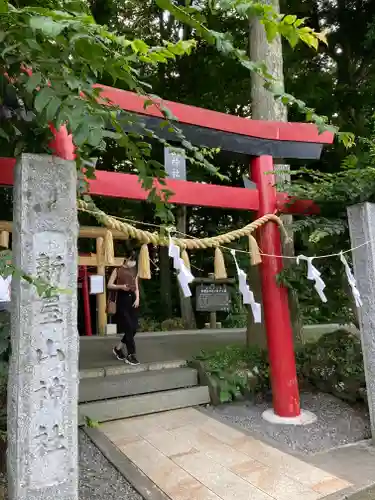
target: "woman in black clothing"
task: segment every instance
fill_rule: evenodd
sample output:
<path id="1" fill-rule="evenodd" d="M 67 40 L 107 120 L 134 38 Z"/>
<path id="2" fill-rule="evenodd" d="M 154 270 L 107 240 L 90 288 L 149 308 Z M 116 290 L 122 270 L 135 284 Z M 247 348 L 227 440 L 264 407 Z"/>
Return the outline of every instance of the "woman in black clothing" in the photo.
<path id="1" fill-rule="evenodd" d="M 116 291 L 116 309 L 117 331 L 123 334 L 121 341 L 118 345 L 114 347 L 113 352 L 117 359 L 122 360 L 131 365 L 138 365 L 139 363 L 136 357 L 136 350 L 134 338 L 137 332 L 138 326 L 139 290 L 135 254 L 133 252 L 125 258 L 122 266 L 113 271 L 108 283 L 108 289 Z M 127 354 L 123 351 L 125 346 Z"/>

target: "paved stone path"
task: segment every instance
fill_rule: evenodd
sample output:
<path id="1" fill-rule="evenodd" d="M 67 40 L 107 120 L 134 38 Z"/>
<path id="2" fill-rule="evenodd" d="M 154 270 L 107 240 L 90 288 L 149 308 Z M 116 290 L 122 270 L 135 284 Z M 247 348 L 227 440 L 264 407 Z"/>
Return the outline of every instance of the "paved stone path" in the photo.
<path id="1" fill-rule="evenodd" d="M 106 423 L 100 426 L 100 430 L 142 471 L 165 493 L 173 500 L 285 500 L 316 500 L 350 487 L 351 484 L 295 457 L 282 452 L 193 408 L 189 408 Z"/>

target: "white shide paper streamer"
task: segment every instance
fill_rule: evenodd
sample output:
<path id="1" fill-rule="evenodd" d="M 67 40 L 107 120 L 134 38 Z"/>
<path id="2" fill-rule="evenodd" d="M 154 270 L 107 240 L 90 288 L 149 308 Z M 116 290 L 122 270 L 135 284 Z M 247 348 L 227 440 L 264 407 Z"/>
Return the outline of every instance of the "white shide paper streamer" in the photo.
<path id="1" fill-rule="evenodd" d="M 340 259 L 344 266 L 349 285 L 351 287 L 356 306 L 360 307 L 363 305 L 359 291 L 357 288 L 356 281 L 349 265 L 342 252 L 340 252 Z"/>
<path id="2" fill-rule="evenodd" d="M 239 282 L 239 290 L 242 295 L 243 299 L 243 304 L 250 305 L 254 319 L 254 323 L 261 323 L 262 318 L 261 309 L 261 305 L 255 301 L 255 298 L 253 293 L 250 289 L 247 283 L 247 279 L 246 274 L 242 269 L 240 269 L 237 261 L 236 256 L 235 250 L 230 250 L 233 257 L 237 270 Z"/>
<path id="3" fill-rule="evenodd" d="M 326 286 L 322 278 L 321 279 L 321 274 L 318 270 L 312 263 L 314 257 L 307 257 L 303 255 L 299 255 L 297 258 L 297 264 L 299 264 L 301 260 L 306 260 L 308 268 L 307 275 L 307 279 L 315 282 L 314 286 L 322 302 L 327 302 L 327 299 L 323 291 Z"/>
<path id="4" fill-rule="evenodd" d="M 169 238 L 169 257 L 173 258 L 173 266 L 177 273 L 177 278 L 181 287 L 183 294 L 185 298 L 191 297 L 192 295 L 189 284 L 194 281 L 194 277 L 190 271 L 186 266 L 183 260 L 180 256 L 180 248 L 174 244 L 172 238 Z"/>

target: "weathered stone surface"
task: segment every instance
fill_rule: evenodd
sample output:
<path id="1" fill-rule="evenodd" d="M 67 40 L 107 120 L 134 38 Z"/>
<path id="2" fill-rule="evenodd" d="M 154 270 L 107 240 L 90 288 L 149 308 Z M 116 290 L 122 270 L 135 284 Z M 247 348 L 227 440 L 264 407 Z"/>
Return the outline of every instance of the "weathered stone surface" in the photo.
<path id="1" fill-rule="evenodd" d="M 366 203 L 353 206 L 348 208 L 348 215 L 351 243 L 351 247 L 358 247 L 353 253 L 354 274 L 357 282 L 357 286 L 362 298 L 363 305 L 359 310 L 359 318 L 367 391 L 367 396 L 370 414 L 372 438 L 375 439 L 375 204 Z M 369 243 L 364 245 L 365 241 Z"/>
<path id="2" fill-rule="evenodd" d="M 81 404 L 79 408 L 80 418 L 80 424 L 85 424 L 85 417 L 88 417 L 95 421 L 102 422 L 132 417 L 182 408 L 207 404 L 210 402 L 209 392 L 207 386 L 192 387 L 127 397 L 123 398 Z"/>
<path id="3" fill-rule="evenodd" d="M 191 387 L 197 385 L 197 371 L 191 368 L 179 368 L 155 371 L 149 371 L 130 373 L 123 375 L 81 379 L 79 390 L 79 402 L 86 402 L 151 393 L 187 387 Z"/>
<path id="4" fill-rule="evenodd" d="M 13 254 L 15 265 L 27 273 L 45 280 L 63 290 L 50 298 L 39 297 L 35 287 L 16 277 L 12 280 L 12 350 L 8 394 L 8 475 L 10 500 L 78 500 L 77 431 L 78 363 L 77 302 L 77 242 L 78 228 L 76 206 L 76 168 L 74 162 L 68 162 L 49 155 L 22 155 L 15 168 Z"/>

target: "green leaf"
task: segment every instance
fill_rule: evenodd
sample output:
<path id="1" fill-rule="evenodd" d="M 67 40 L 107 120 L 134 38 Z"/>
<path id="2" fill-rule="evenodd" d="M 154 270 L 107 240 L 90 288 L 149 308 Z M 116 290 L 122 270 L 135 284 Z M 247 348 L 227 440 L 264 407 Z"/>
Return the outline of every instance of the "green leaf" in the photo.
<path id="1" fill-rule="evenodd" d="M 89 130 L 88 126 L 86 122 L 81 122 L 81 123 L 77 128 L 75 131 L 74 136 L 74 142 L 76 146 L 82 146 L 87 140 L 89 134 Z"/>
<path id="2" fill-rule="evenodd" d="M 318 49 L 319 43 L 317 39 L 313 34 L 309 33 L 300 33 L 299 36 L 302 41 L 307 45 L 315 49 L 316 50 Z"/>
<path id="3" fill-rule="evenodd" d="M 27 92 L 33 92 L 41 83 L 42 78 L 42 74 L 40 72 L 36 72 L 31 75 L 27 81 L 26 85 L 25 85 Z"/>
<path id="4" fill-rule="evenodd" d="M 55 118 L 60 107 L 62 102 L 60 98 L 56 96 L 53 96 L 49 101 L 47 106 L 46 109 L 46 118 L 49 122 L 55 119 Z"/>
<path id="5" fill-rule="evenodd" d="M 286 15 L 283 19 L 283 21 L 284 23 L 292 25 L 293 24 L 297 21 L 297 16 L 295 15 Z"/>
<path id="6" fill-rule="evenodd" d="M 108 130 L 103 130 L 102 132 L 102 136 L 105 137 L 116 140 L 120 139 L 122 136 L 122 134 Z"/>
<path id="7" fill-rule="evenodd" d="M 221 403 L 225 403 L 230 402 L 232 401 L 232 397 L 231 393 L 227 390 L 220 390 L 219 397 Z"/>
<path id="8" fill-rule="evenodd" d="M 90 129 L 87 140 L 88 144 L 89 144 L 94 147 L 98 147 L 103 139 L 103 129 L 99 127 L 94 128 Z"/>
<path id="9" fill-rule="evenodd" d="M 134 52 L 139 52 L 144 54 L 148 52 L 149 48 L 149 47 L 144 41 L 137 39 L 136 39 L 131 42 L 131 46 Z"/>
<path id="10" fill-rule="evenodd" d="M 84 2 L 78 0 L 78 1 L 73 0 L 73 1 L 69 0 L 64 2 L 64 7 L 67 11 L 72 12 L 74 12 L 80 14 L 84 13 L 84 14 L 92 19 L 91 16 L 91 12 L 89 6 Z"/>
<path id="11" fill-rule="evenodd" d="M 299 27 L 304 25 L 306 21 L 307 18 L 299 18 L 301 19 L 297 19 L 294 23 L 294 26 L 298 28 Z"/>
<path id="12" fill-rule="evenodd" d="M 309 37 L 309 43 L 305 40 L 303 40 L 302 35 L 298 34 L 299 33 L 295 30 L 288 28 L 287 30 L 282 32 L 282 33 L 289 43 L 292 48 L 293 48 L 297 45 L 300 40 L 305 41 L 306 45 L 312 46 L 313 40 L 316 40 L 311 35 L 309 36 L 313 39 L 311 41 Z"/>
<path id="13" fill-rule="evenodd" d="M 37 113 L 41 113 L 48 104 L 51 99 L 55 96 L 55 92 L 49 87 L 43 87 L 38 93 L 34 101 L 34 107 L 37 112 Z"/>
<path id="14" fill-rule="evenodd" d="M 21 46 L 21 43 L 19 42 L 12 45 L 8 45 L 2 52 L 1 55 L 2 58 L 5 58 L 6 55 L 13 52 L 16 49 Z"/>
<path id="15" fill-rule="evenodd" d="M 12 127 L 14 134 L 15 137 L 19 137 L 23 135 L 22 134 L 20 130 L 14 125 L 12 125 Z"/>
<path id="16" fill-rule="evenodd" d="M 276 24 L 276 23 L 269 22 L 271 23 L 266 22 L 268 23 L 264 23 L 264 25 L 268 42 L 272 42 L 274 40 L 278 33 L 278 28 Z"/>
<path id="17" fill-rule="evenodd" d="M 212 31 L 205 26 L 202 21 L 203 21 L 201 14 L 195 9 L 191 9 L 189 13 L 188 8 L 182 8 L 181 6 L 177 6 L 172 3 L 171 0 L 155 0 L 155 2 L 159 8 L 170 12 L 176 19 L 189 26 L 196 30 L 198 34 L 204 38 L 208 43 L 213 44 L 215 43 L 215 37 Z"/>
<path id="18" fill-rule="evenodd" d="M 66 26 L 66 24 L 61 22 L 57 22 L 53 20 L 49 17 L 39 16 L 32 16 L 29 22 L 31 29 L 43 31 L 47 35 L 54 37 L 58 36 L 63 30 Z"/>
<path id="19" fill-rule="evenodd" d="M 0 137 L 1 137 L 7 140 L 8 141 L 9 141 L 9 137 L 7 133 L 1 128 L 0 129 Z"/>
<path id="20" fill-rule="evenodd" d="M 42 48 L 35 39 L 33 39 L 27 38 L 25 41 L 26 43 L 30 48 L 39 52 L 43 50 Z"/>
<path id="21" fill-rule="evenodd" d="M 85 416 L 84 415 L 85 425 L 90 428 L 95 428 L 99 427 L 99 422 L 90 418 L 91 417 Z"/>
<path id="22" fill-rule="evenodd" d="M 9 8 L 8 0 L 0 0 L 0 14 L 3 14 L 8 12 Z"/>
<path id="23" fill-rule="evenodd" d="M 153 101 L 150 99 L 146 99 L 143 104 L 143 108 L 146 109 L 150 106 L 154 105 L 153 104 Z"/>

